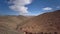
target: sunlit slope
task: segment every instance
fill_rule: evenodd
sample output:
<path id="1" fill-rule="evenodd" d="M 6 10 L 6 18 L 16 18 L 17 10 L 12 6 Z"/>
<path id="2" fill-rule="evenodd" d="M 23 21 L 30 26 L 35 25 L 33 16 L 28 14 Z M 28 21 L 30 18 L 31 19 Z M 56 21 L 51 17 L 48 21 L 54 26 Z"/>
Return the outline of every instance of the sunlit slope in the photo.
<path id="1" fill-rule="evenodd" d="M 31 19 L 30 20 L 27 24 L 24 25 L 20 28 L 17 30 L 22 30 L 23 31 L 35 33 L 44 32 L 58 32 L 59 34 L 60 30 L 60 10 L 56 10 L 58 11 L 55 11 L 47 13 L 42 14 Z"/>
<path id="2" fill-rule="evenodd" d="M 3 25 L 11 29 L 16 29 L 17 25 L 21 24 L 27 20 L 30 19 L 24 16 L 0 16 L 0 25 L 3 24 L 5 24 Z"/>

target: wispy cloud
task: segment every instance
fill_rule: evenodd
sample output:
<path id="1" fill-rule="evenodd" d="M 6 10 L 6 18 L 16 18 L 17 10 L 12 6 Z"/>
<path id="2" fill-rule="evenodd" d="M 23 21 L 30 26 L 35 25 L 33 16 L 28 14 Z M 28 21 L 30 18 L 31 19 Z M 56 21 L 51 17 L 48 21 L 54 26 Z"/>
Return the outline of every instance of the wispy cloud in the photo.
<path id="1" fill-rule="evenodd" d="M 43 10 L 50 10 L 54 9 L 50 7 L 47 7 L 43 8 Z"/>
<path id="2" fill-rule="evenodd" d="M 8 7 L 13 10 L 18 11 L 21 15 L 28 14 L 28 7 L 25 7 L 25 5 L 31 4 L 32 0 L 11 0 L 7 3 L 11 4 L 13 4 Z"/>
<path id="3" fill-rule="evenodd" d="M 55 7 L 58 8 L 60 8 L 60 6 Z"/>

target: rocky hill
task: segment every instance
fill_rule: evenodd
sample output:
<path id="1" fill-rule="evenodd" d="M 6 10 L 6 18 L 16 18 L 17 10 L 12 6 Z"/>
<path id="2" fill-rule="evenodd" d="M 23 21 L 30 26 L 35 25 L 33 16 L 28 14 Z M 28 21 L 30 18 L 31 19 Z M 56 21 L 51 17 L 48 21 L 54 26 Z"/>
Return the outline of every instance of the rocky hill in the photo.
<path id="1" fill-rule="evenodd" d="M 36 33 L 43 32 L 47 33 L 48 32 L 53 32 L 51 33 L 56 32 L 58 32 L 59 34 L 60 30 L 60 10 L 56 10 L 58 11 L 55 11 L 47 13 L 42 14 L 33 18 L 29 20 L 30 21 L 18 29 L 19 30 L 26 31 L 24 32 Z"/>
<path id="2" fill-rule="evenodd" d="M 30 18 L 23 16 L 19 15 L 21 16 L 15 16 L 11 15 L 13 16 L 0 16 L 0 25 L 4 25 L 3 26 L 8 28 L 14 30 L 19 26 L 17 25 L 23 25 L 25 21 L 29 20 Z"/>
<path id="3" fill-rule="evenodd" d="M 41 33 L 41 32 L 44 32 L 44 33 L 54 33 L 54 32 L 58 32 L 58 34 L 60 34 L 59 32 L 60 32 L 60 10 L 54 11 L 53 12 L 44 13 L 44 14 L 39 15 L 35 17 L 30 17 L 30 16 L 26 17 L 25 16 L 0 16 L 0 33 L 2 33 L 3 34 L 7 32 L 7 34 L 11 33 L 12 34 L 13 33 L 14 34 L 15 33 L 15 34 L 21 34 L 21 33 L 24 34 L 24 32 L 33 33 L 33 34 L 35 33 L 36 34 L 36 33 Z M 3 32 L 5 32 L 3 33 Z M 15 32 L 13 33 L 13 32 Z M 22 31 L 22 32 L 21 32 Z M 12 32 L 12 33 L 11 32 Z M 19 33 L 20 32 L 20 33 Z"/>

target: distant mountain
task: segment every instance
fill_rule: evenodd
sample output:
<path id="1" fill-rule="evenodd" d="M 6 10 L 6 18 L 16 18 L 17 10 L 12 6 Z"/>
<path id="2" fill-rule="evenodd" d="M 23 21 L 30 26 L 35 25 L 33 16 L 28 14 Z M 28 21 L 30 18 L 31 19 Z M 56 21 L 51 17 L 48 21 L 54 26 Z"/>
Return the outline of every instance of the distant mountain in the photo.
<path id="1" fill-rule="evenodd" d="M 60 10 L 56 10 L 58 11 L 55 11 L 47 13 L 42 14 L 33 18 L 28 21 L 30 22 L 28 22 L 18 29 L 19 30 L 20 30 L 30 33 L 36 33 L 45 32 L 45 33 L 49 32 L 53 33 L 54 32 L 58 32 L 60 34 L 59 31 L 60 33 Z"/>

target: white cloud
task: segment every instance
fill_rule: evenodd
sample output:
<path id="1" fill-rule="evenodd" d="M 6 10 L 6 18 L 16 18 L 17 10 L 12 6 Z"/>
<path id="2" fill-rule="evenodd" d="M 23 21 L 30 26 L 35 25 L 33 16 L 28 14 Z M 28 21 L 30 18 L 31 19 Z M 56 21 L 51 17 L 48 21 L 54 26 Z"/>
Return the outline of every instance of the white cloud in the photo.
<path id="1" fill-rule="evenodd" d="M 32 0 L 11 0 L 7 3 L 11 4 L 13 4 L 8 7 L 11 9 L 17 11 L 21 14 L 28 14 L 28 7 L 25 7 L 25 5 L 31 4 Z"/>
<path id="2" fill-rule="evenodd" d="M 50 10 L 54 9 L 50 7 L 47 7 L 43 8 L 43 10 Z"/>

